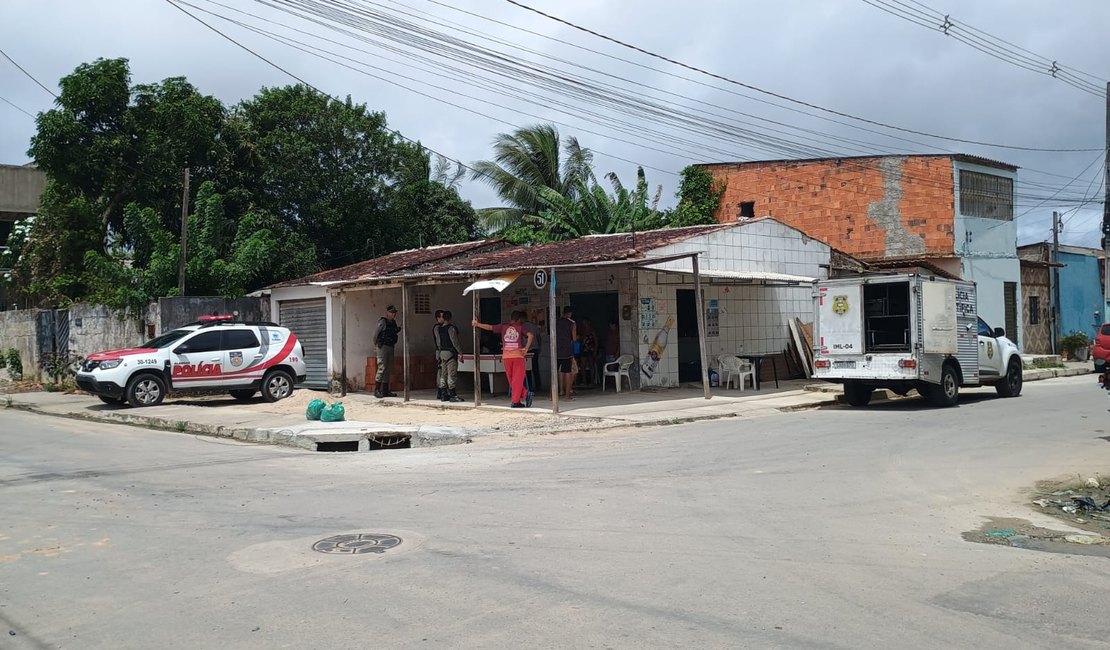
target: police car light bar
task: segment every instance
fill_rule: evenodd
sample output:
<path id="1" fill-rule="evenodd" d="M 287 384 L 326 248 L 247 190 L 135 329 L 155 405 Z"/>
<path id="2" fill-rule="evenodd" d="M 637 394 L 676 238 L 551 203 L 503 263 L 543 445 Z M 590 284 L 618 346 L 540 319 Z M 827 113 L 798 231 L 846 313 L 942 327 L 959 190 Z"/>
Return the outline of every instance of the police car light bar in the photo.
<path id="1" fill-rule="evenodd" d="M 216 322 L 227 321 L 233 320 L 234 316 L 229 314 L 223 315 L 210 315 L 202 316 L 198 317 L 198 322 L 203 324 L 206 323 Z"/>

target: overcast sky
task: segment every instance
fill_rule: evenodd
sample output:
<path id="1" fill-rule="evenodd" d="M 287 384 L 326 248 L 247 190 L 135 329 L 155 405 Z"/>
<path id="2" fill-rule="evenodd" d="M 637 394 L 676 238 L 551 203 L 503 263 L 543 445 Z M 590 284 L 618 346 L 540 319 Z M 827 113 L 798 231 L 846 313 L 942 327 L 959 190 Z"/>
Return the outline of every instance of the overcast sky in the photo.
<path id="1" fill-rule="evenodd" d="M 469 162 L 489 157 L 492 137 L 516 127 L 549 120 L 594 151 L 598 176 L 613 170 L 631 187 L 637 164 L 644 165 L 650 184 L 664 186 L 664 204 L 672 204 L 679 170 L 689 163 L 871 153 L 967 152 L 1020 165 L 1017 212 L 1020 243 L 1050 238 L 1051 211 L 1067 212 L 1063 242 L 1098 246 L 1106 117 L 1104 98 L 978 51 L 937 30 L 906 21 L 861 0 L 708 1 L 520 0 L 525 5 L 731 81 L 723 81 L 619 46 L 501 0 L 403 0 L 399 2 L 284 0 L 188 0 L 199 7 L 299 41 L 311 52 L 330 51 L 331 62 L 186 6 L 218 29 L 322 90 L 386 112 L 391 127 L 452 158 Z M 79 64 L 101 57 L 127 57 L 136 83 L 180 76 L 229 105 L 253 95 L 260 87 L 294 83 L 293 79 L 183 14 L 164 0 L 1 0 L 0 48 L 51 89 Z M 957 34 L 977 40 L 994 36 L 1013 44 L 999 55 L 1045 58 L 1101 90 L 1110 76 L 1109 1 L 1092 0 L 1052 3 L 1029 0 L 926 1 L 870 0 L 935 25 L 926 15 L 950 13 Z M 35 121 L 6 101 L 33 114 L 51 107 L 53 98 L 7 61 L 0 59 L 0 162 L 23 164 Z M 892 130 L 775 98 L 732 82 L 883 124 L 950 138 L 1043 149 L 1087 149 L 1079 152 L 1025 151 L 972 144 Z M 282 5 L 338 5 L 382 13 L 378 18 L 347 14 L 318 17 L 323 26 L 278 9 Z M 460 191 L 478 207 L 497 205 L 497 198 L 482 183 L 466 181 Z M 500 63 L 479 65 L 484 55 L 457 51 L 471 44 L 500 52 Z M 544 79 L 534 82 L 488 65 L 523 65 Z M 413 43 L 411 25 L 396 35 L 399 19 L 423 29 L 424 44 Z M 552 85 L 552 75 L 571 82 L 592 100 Z M 635 107 L 609 104 L 617 91 Z"/>

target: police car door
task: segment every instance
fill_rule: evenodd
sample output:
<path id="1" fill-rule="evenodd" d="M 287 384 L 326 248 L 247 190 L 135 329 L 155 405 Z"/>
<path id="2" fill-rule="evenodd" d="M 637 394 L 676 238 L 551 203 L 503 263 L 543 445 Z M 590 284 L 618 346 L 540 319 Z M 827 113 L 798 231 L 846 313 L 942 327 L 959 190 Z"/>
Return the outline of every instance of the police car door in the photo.
<path id="1" fill-rule="evenodd" d="M 175 388 L 185 389 L 205 388 L 220 385 L 222 372 L 221 332 L 217 330 L 203 330 L 179 343 L 172 351 L 172 381 Z"/>
<path id="2" fill-rule="evenodd" d="M 249 329 L 229 329 L 222 332 L 222 353 L 221 357 L 223 374 L 222 386 L 232 387 L 249 385 L 253 381 L 260 380 L 262 375 L 262 369 L 255 370 L 259 365 L 261 359 L 260 342 L 254 331 Z"/>
<path id="3" fill-rule="evenodd" d="M 997 376 L 1001 374 L 1001 349 L 992 329 L 983 319 L 978 318 L 978 335 L 979 353 L 980 375 L 993 375 Z"/>

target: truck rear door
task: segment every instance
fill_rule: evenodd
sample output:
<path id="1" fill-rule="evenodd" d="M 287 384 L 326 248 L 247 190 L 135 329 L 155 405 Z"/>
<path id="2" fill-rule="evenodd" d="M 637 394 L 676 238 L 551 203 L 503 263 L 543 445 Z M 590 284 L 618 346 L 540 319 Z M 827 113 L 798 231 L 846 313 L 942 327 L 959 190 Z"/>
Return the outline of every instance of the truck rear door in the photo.
<path id="1" fill-rule="evenodd" d="M 923 352 L 930 354 L 956 354 L 958 350 L 956 296 L 956 286 L 949 282 L 921 280 L 922 334 Z"/>
<path id="2" fill-rule="evenodd" d="M 818 343 L 825 355 L 864 355 L 862 284 L 819 286 L 818 312 L 819 334 L 820 339 Z"/>

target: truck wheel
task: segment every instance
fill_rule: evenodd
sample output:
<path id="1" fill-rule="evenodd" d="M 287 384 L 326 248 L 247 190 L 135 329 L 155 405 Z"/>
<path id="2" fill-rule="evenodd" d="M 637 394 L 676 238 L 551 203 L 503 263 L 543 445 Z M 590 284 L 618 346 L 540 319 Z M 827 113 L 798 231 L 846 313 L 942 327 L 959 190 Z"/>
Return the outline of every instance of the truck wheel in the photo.
<path id="1" fill-rule="evenodd" d="M 123 398 L 110 397 L 105 395 L 98 395 L 97 397 L 104 403 L 109 405 L 116 406 L 122 406 L 126 404 L 127 400 Z"/>
<path id="2" fill-rule="evenodd" d="M 160 404 L 164 399 L 166 392 L 165 382 L 158 376 L 153 374 L 138 374 L 130 379 L 126 388 L 126 401 L 134 407 L 153 406 Z"/>
<path id="3" fill-rule="evenodd" d="M 855 407 L 860 407 L 867 406 L 871 399 L 874 390 L 858 381 L 850 381 L 845 383 L 844 388 L 844 392 L 845 400 L 851 405 Z"/>
<path id="4" fill-rule="evenodd" d="M 257 391 L 254 389 L 236 389 L 229 391 L 230 395 L 238 401 L 248 401 L 252 399 Z"/>
<path id="5" fill-rule="evenodd" d="M 292 394 L 294 382 L 292 376 L 287 372 L 283 370 L 272 370 L 263 378 L 261 389 L 263 399 L 268 402 L 275 402 L 281 399 L 288 397 Z"/>
<path id="6" fill-rule="evenodd" d="M 939 385 L 932 387 L 928 390 L 928 397 L 935 406 L 942 407 L 950 407 L 954 406 L 958 403 L 959 387 L 959 377 L 954 366 L 947 364 L 943 368 Z"/>
<path id="7" fill-rule="evenodd" d="M 1023 370 L 1021 361 L 1016 356 L 1011 358 L 1007 366 L 1007 372 L 1000 382 L 996 384 L 996 390 L 999 396 L 1004 397 L 1015 397 L 1019 395 L 1022 389 L 1023 381 Z"/>

